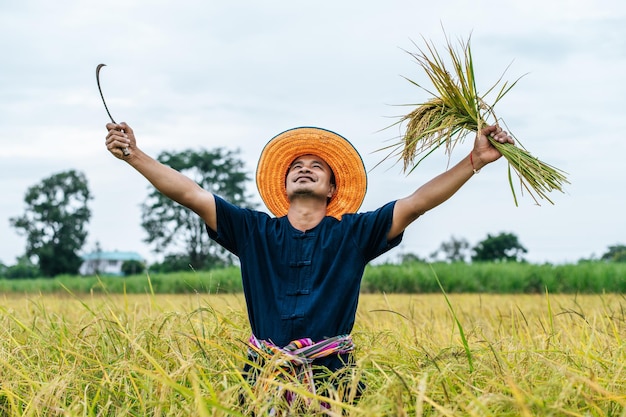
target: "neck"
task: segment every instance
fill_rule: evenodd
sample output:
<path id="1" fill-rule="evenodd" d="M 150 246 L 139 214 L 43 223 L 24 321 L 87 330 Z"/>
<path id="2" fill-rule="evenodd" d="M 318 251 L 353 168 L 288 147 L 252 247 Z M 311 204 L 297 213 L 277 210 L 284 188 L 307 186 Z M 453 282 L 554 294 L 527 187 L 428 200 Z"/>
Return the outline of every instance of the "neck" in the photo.
<path id="1" fill-rule="evenodd" d="M 298 230 L 303 231 L 310 230 L 319 224 L 326 215 L 326 202 L 312 201 L 311 200 L 305 201 L 297 200 L 291 202 L 287 215 L 289 221 L 292 226 Z"/>

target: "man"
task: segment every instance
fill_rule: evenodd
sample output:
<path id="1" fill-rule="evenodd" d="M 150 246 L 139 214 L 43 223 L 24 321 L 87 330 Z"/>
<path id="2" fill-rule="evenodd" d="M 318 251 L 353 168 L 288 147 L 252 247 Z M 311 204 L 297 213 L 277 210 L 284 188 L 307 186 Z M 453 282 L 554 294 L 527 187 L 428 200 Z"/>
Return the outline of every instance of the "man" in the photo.
<path id="1" fill-rule="evenodd" d="M 251 362 L 263 363 L 263 358 L 280 351 L 294 363 L 304 365 L 308 377 L 313 377 L 312 368 L 338 371 L 350 363 L 353 346 L 350 334 L 354 323 L 361 279 L 367 263 L 400 243 L 405 228 L 423 214 L 447 200 L 482 167 L 502 156 L 489 142 L 487 135 L 502 143 L 513 143 L 512 138 L 496 126 L 485 127 L 477 136 L 470 154 L 453 167 L 428 182 L 406 197 L 389 203 L 374 211 L 355 214 L 364 199 L 367 184 L 365 168 L 359 154 L 347 140 L 334 132 L 317 128 L 299 128 L 286 131 L 273 138 L 265 147 L 260 158 L 256 175 L 258 189 L 266 205 L 277 217 L 271 217 L 261 212 L 237 207 L 201 188 L 192 180 L 148 156 L 138 148 L 133 130 L 126 124 L 108 123 L 106 145 L 112 154 L 130 164 L 166 196 L 197 213 L 205 222 L 210 237 L 240 258 L 244 291 L 252 333 L 250 341 L 250 362 L 245 369 L 252 378 L 260 371 Z"/>

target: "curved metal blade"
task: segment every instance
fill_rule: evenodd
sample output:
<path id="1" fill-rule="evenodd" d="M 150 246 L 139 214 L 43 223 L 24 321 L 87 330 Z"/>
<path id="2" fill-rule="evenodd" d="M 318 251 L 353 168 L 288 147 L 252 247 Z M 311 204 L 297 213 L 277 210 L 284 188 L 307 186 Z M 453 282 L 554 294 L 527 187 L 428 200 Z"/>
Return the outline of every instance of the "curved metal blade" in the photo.
<path id="1" fill-rule="evenodd" d="M 99 64 L 96 69 L 96 76 L 97 84 L 102 101 L 104 105 L 106 111 L 112 123 L 116 123 L 110 113 L 106 103 L 101 89 L 99 77 L 99 74 L 102 67 L 106 66 L 106 64 Z"/>
<path id="2" fill-rule="evenodd" d="M 96 69 L 96 80 L 100 95 L 106 111 L 112 123 L 117 124 L 111 115 L 108 108 L 103 95 L 100 84 L 99 75 L 100 71 L 102 67 L 106 66 L 106 64 L 99 64 Z M 121 148 L 124 155 L 126 156 L 130 155 L 130 151 L 126 148 Z"/>

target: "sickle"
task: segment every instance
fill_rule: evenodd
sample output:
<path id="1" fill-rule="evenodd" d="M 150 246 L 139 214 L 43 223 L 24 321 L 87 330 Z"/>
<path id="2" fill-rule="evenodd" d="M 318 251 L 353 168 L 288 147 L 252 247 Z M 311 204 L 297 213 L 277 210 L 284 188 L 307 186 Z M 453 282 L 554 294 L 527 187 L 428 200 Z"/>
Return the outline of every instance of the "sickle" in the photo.
<path id="1" fill-rule="evenodd" d="M 106 111 L 112 123 L 117 124 L 111 115 L 109 111 L 102 92 L 100 84 L 99 75 L 100 71 L 102 67 L 106 66 L 106 64 L 99 64 L 96 69 L 96 80 L 100 95 Z"/>
<path id="2" fill-rule="evenodd" d="M 111 115 L 108 108 L 103 95 L 100 84 L 99 75 L 100 71 L 102 67 L 106 66 L 106 64 L 99 64 L 96 69 L 96 79 L 99 92 L 106 111 L 112 123 L 117 124 Z M 126 156 L 130 155 L 128 148 L 121 148 L 124 155 Z"/>

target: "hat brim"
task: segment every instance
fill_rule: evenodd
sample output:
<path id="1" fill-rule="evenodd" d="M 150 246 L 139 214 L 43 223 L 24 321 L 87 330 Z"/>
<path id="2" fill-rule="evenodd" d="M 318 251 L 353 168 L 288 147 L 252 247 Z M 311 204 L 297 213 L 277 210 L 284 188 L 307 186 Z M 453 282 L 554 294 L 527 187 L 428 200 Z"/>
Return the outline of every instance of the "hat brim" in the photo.
<path id="1" fill-rule="evenodd" d="M 270 140 L 263 149 L 257 166 L 256 179 L 258 189 L 262 199 L 269 210 L 278 217 L 286 215 L 289 207 L 289 201 L 286 193 L 285 182 L 287 172 L 292 162 L 299 156 L 310 154 L 320 157 L 330 166 L 335 176 L 336 186 L 336 193 L 331 199 L 327 207 L 327 215 L 340 219 L 343 214 L 356 212 L 362 204 L 367 188 L 367 177 L 365 167 L 360 155 L 351 143 L 339 134 L 324 129 L 312 127 L 299 127 L 282 132 Z"/>

